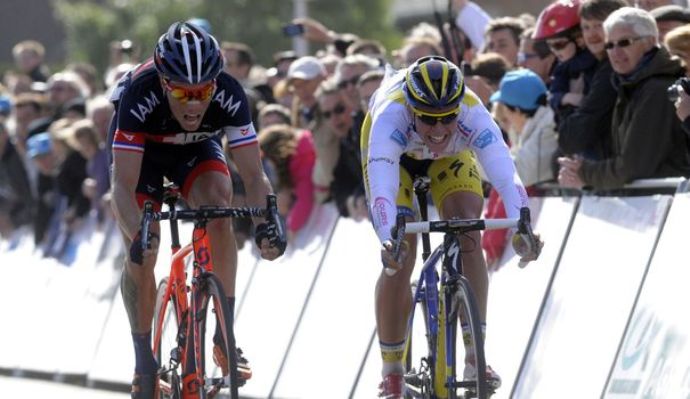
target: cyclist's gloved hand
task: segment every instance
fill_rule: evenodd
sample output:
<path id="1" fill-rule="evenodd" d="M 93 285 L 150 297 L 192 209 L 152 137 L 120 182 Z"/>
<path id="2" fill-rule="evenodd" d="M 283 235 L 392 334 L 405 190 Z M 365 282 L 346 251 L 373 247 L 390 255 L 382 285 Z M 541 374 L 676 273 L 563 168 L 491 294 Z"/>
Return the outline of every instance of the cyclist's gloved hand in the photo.
<path id="1" fill-rule="evenodd" d="M 516 232 L 512 238 L 512 246 L 518 256 L 520 256 L 519 266 L 524 267 L 531 261 L 538 259 L 544 244 L 540 237 L 540 235 L 536 233 L 528 234 L 523 234 Z"/>
<path id="2" fill-rule="evenodd" d="M 281 223 L 279 227 L 275 222 L 263 222 L 256 226 L 255 235 L 255 242 L 260 249 L 262 258 L 269 260 L 273 260 L 279 257 L 284 253 L 287 246 L 287 238 L 284 219 L 279 215 L 277 215 L 277 223 Z"/>
<path id="3" fill-rule="evenodd" d="M 396 259 L 394 240 L 387 240 L 383 242 L 381 250 L 381 258 L 385 273 L 391 277 L 404 267 L 404 264 L 409 252 L 409 247 L 407 241 L 401 241 L 401 246 Z"/>
<path id="4" fill-rule="evenodd" d="M 159 235 L 153 232 L 148 232 L 148 239 L 147 248 L 148 248 L 145 252 L 142 247 L 142 238 L 141 231 L 138 231 L 134 239 L 133 240 L 129 250 L 129 258 L 132 263 L 142 266 L 144 262 L 144 257 L 148 257 L 152 254 L 155 255 L 157 251 L 159 239 Z M 155 244 L 152 240 L 156 240 Z"/>

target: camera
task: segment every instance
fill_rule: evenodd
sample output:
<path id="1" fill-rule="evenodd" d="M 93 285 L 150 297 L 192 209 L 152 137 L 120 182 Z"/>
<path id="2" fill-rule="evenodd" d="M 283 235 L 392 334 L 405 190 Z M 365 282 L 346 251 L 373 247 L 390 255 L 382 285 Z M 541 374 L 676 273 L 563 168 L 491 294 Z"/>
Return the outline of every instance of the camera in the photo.
<path id="1" fill-rule="evenodd" d="M 283 34 L 288 37 L 293 37 L 302 35 L 304 32 L 304 25 L 300 24 L 294 24 L 290 23 L 292 24 L 287 24 L 282 27 Z"/>
<path id="2" fill-rule="evenodd" d="M 667 89 L 667 94 L 670 101 L 675 103 L 678 99 L 680 95 L 680 91 L 683 90 L 686 94 L 690 94 L 690 78 L 686 77 L 681 77 L 672 85 Z"/>

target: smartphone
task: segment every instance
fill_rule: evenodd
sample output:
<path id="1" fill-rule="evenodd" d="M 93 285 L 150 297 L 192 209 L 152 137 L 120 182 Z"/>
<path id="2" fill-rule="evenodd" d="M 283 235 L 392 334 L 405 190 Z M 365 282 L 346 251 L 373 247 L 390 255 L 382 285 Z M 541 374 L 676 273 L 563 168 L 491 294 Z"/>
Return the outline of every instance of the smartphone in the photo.
<path id="1" fill-rule="evenodd" d="M 301 24 L 294 24 L 290 23 L 292 24 L 287 24 L 282 27 L 283 34 L 288 37 L 293 37 L 302 35 L 304 32 L 304 26 Z"/>

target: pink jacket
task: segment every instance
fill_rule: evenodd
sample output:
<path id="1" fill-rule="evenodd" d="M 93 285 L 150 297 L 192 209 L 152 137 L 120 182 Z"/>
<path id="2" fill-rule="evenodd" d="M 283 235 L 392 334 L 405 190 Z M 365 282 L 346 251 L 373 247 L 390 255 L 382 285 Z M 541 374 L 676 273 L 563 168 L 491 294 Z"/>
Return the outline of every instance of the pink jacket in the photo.
<path id="1" fill-rule="evenodd" d="M 293 193 L 295 199 L 287 217 L 287 224 L 288 230 L 294 233 L 304 226 L 308 220 L 314 205 L 314 185 L 311 177 L 314 167 L 316 158 L 316 154 L 311 132 L 307 130 L 302 130 L 299 137 L 296 151 L 289 161 L 289 172 L 294 186 Z"/>

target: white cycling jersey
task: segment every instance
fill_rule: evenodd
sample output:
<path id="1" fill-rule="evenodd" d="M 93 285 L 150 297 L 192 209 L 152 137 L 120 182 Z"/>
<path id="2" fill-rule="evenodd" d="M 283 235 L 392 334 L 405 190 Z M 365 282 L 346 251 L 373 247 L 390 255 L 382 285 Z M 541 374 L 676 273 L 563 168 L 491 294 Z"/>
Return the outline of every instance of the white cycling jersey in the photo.
<path id="1" fill-rule="evenodd" d="M 467 88 L 461 106 L 461 110 L 456 125 L 455 135 L 449 142 L 445 150 L 439 153 L 431 152 L 416 131 L 412 114 L 407 108 L 402 90 L 405 74 L 405 69 L 387 75 L 380 87 L 370 101 L 369 114 L 371 121 L 367 144 L 363 144 L 365 163 L 365 181 L 373 224 L 381 242 L 391 238 L 391 227 L 395 225 L 397 210 L 395 205 L 399 186 L 399 162 L 401 155 L 405 154 L 415 159 L 436 159 L 454 155 L 466 149 L 471 149 L 475 154 L 489 181 L 496 189 L 503 199 L 508 217 L 518 219 L 520 208 L 528 205 L 528 199 L 524 186 L 517 173 L 508 148 L 504 141 L 500 130 L 487 110 L 475 94 Z"/>

